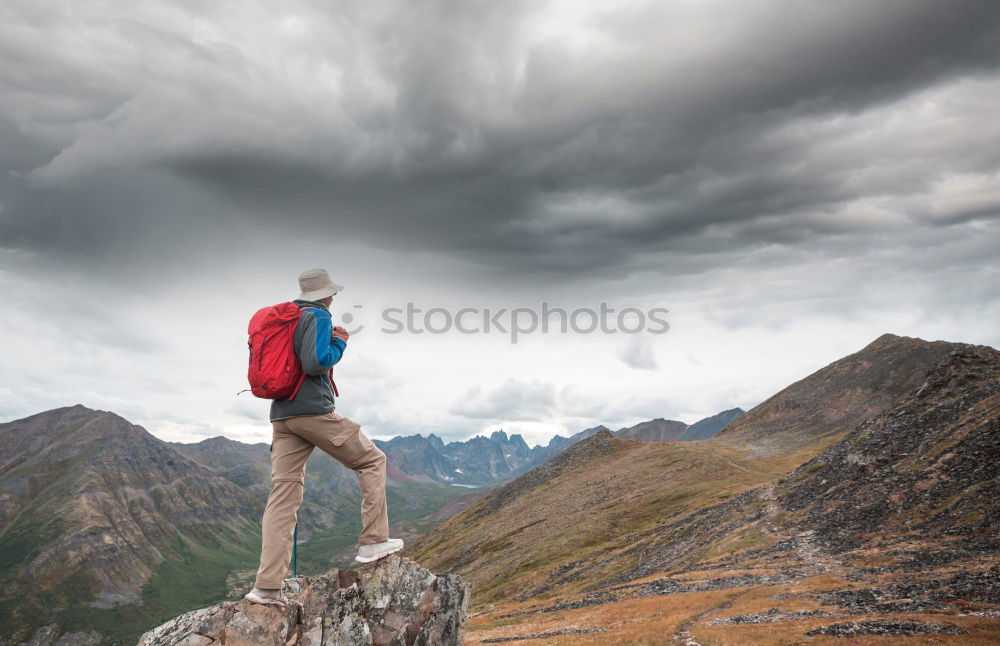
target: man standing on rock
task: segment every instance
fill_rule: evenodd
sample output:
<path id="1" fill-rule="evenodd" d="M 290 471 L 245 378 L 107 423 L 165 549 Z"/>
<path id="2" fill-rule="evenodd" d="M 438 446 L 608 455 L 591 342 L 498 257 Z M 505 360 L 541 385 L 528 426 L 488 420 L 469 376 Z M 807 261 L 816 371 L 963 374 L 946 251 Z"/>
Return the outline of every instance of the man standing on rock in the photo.
<path id="1" fill-rule="evenodd" d="M 272 424 L 271 465 L 273 486 L 263 515 L 261 560 L 254 587 L 244 598 L 255 602 L 282 605 L 287 602 L 281 590 L 293 548 L 293 535 L 298 509 L 303 499 L 305 464 L 314 448 L 318 447 L 348 468 L 358 472 L 362 497 L 361 511 L 362 525 L 356 562 L 370 563 L 402 549 L 404 541 L 389 537 L 386 496 L 386 456 L 361 430 L 359 424 L 335 412 L 335 392 L 330 372 L 345 352 L 349 335 L 343 327 L 333 326 L 329 307 L 333 298 L 343 287 L 332 282 L 325 269 L 311 269 L 299 275 L 300 297 L 293 301 L 302 311 L 294 333 L 294 348 L 306 376 L 294 397 L 272 401 L 270 416 Z"/>

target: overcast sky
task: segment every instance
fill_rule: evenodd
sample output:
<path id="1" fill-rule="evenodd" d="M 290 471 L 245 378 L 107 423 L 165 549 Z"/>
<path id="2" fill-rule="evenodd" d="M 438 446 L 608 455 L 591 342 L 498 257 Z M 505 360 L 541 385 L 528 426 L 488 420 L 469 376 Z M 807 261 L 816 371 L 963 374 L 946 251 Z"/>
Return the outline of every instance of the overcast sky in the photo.
<path id="1" fill-rule="evenodd" d="M 269 441 L 268 403 L 245 394 L 246 322 L 256 308 L 296 297 L 298 272 L 321 265 L 346 289 L 334 299 L 334 318 L 357 331 L 337 371 L 340 412 L 359 421 L 371 437 L 433 432 L 451 441 L 502 428 L 535 444 L 600 423 L 616 428 L 659 416 L 689 422 L 734 406 L 749 408 L 788 384 L 887 333 L 1000 346 L 1000 2 L 955 0 L 548 2 L 49 2 L 6 0 L 0 8 L 0 421 L 74 403 L 117 412 L 165 439 L 193 441 L 220 434 L 246 441 Z M 385 308 L 540 308 L 543 301 L 560 308 L 665 308 L 667 332 L 530 333 L 514 342 L 504 333 L 386 333 Z"/>

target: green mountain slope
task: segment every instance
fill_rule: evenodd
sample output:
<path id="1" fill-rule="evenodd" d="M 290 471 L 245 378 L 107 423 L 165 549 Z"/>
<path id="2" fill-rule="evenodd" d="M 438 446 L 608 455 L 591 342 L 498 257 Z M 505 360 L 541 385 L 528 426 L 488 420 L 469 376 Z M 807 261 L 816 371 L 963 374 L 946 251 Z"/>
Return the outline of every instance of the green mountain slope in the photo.
<path id="1" fill-rule="evenodd" d="M 6 616 L 3 627 L 8 636 L 23 640 L 37 626 L 56 622 L 68 630 L 96 628 L 107 635 L 127 634 L 131 627 L 111 608 L 143 602 L 131 614 L 138 623 L 150 622 L 224 592 L 225 570 L 250 564 L 260 546 L 257 519 L 262 509 L 258 498 L 177 453 L 139 427 L 115 415 L 78 406 L 52 411 L 0 426 L 0 501 L 0 573 L 6 581 L 0 592 L 0 612 Z M 173 572 L 169 582 L 163 582 L 163 572 Z"/>

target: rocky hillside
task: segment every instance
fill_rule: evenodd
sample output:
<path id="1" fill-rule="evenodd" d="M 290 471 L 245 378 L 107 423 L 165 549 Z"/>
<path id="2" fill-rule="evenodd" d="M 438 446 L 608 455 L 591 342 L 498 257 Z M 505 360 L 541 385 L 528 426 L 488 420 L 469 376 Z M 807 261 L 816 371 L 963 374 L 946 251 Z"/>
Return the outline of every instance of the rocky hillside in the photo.
<path id="1" fill-rule="evenodd" d="M 758 526 L 757 521 L 764 516 L 776 530 L 786 525 L 808 532 L 809 543 L 836 553 L 868 549 L 896 551 L 895 557 L 919 544 L 953 545 L 930 559 L 941 563 L 956 555 L 978 556 L 1000 547 L 996 532 L 1000 526 L 1000 375 L 1000 353 L 991 348 L 957 344 L 913 392 L 881 415 L 865 420 L 835 445 L 764 487 L 755 488 L 729 501 L 668 525 L 645 544 L 638 565 L 618 577 L 620 581 L 637 578 L 668 567 L 687 566 L 703 556 L 709 546 Z M 726 537 L 719 537 L 719 526 L 727 527 Z M 768 534 L 757 537 L 766 542 Z"/>
<path id="2" fill-rule="evenodd" d="M 817 541 L 838 553 L 874 544 L 886 548 L 932 539 L 946 550 L 934 555 L 936 562 L 1000 552 L 1000 352 L 984 346 L 963 346 L 949 353 L 906 402 L 858 426 L 841 443 L 795 470 L 775 489 L 779 504 L 815 532 Z"/>
<path id="3" fill-rule="evenodd" d="M 197 553 L 212 552 L 216 561 L 249 559 L 259 543 L 258 519 L 264 505 L 257 497 L 176 452 L 144 430 L 113 414 L 74 406 L 0 425 L 0 572 L 6 584 L 0 590 L 0 612 L 7 637 L 24 639 L 32 628 L 56 619 L 70 627 L 88 624 L 73 610 L 87 608 L 100 621 L 112 621 L 113 607 L 139 602 L 143 596 L 143 587 L 165 563 L 177 563 L 176 574 L 186 571 L 183 563 Z M 221 590 L 222 580 L 210 584 Z"/>
<path id="4" fill-rule="evenodd" d="M 985 644 L 1000 639 L 1000 544 L 997 539 L 1000 524 L 1000 353 L 990 348 L 883 337 L 863 351 L 868 357 L 833 364 L 836 374 L 850 366 L 862 385 L 838 379 L 847 393 L 838 393 L 825 374 L 817 380 L 824 396 L 813 398 L 797 387 L 790 390 L 806 422 L 779 415 L 770 440 L 817 438 L 812 448 L 763 452 L 757 435 L 740 451 L 732 438 L 690 443 L 646 444 L 599 434 L 576 446 L 559 472 L 530 473 L 489 494 L 411 547 L 415 557 L 462 575 L 475 585 L 468 644 L 541 636 L 555 644 L 664 643 L 789 643 L 808 640 L 812 643 L 881 643 L 882 635 L 918 635 Z M 872 376 L 889 374 L 913 387 L 892 402 L 872 394 Z M 840 418 L 811 407 L 854 401 L 876 415 L 840 408 Z M 862 418 L 830 445 L 825 432 Z M 780 400 L 772 397 L 755 419 L 766 419 Z M 900 355 L 902 345 L 914 350 L 912 365 Z"/>
<path id="5" fill-rule="evenodd" d="M 763 483 L 795 467 L 791 464 L 759 460 L 760 464 L 749 468 L 736 453 L 714 453 L 695 442 L 650 442 L 619 438 L 604 429 L 522 476 L 492 490 L 462 512 L 455 515 L 403 551 L 434 569 L 457 572 L 474 585 L 476 604 L 545 595 L 564 588 L 603 581 L 624 564 L 605 562 L 606 557 L 656 529 L 663 518 L 699 508 Z"/>
<path id="6" fill-rule="evenodd" d="M 469 586 L 455 575 L 435 575 L 411 561 L 394 555 L 357 570 L 333 570 L 321 576 L 286 579 L 285 592 L 292 603 L 284 608 L 254 604 L 244 600 L 227 602 L 181 615 L 146 633 L 140 638 L 138 646 L 207 646 L 211 644 L 296 646 L 421 644 L 440 646 L 460 646 L 464 632 L 470 593 Z"/>
<path id="7" fill-rule="evenodd" d="M 782 390 L 735 421 L 717 436 L 721 440 L 734 441 L 751 445 L 761 452 L 775 453 L 792 451 L 812 444 L 818 440 L 832 441 L 864 420 L 882 413 L 920 385 L 928 371 L 960 344 L 941 342 L 928 342 L 918 339 L 885 334 L 861 350 L 829 365 Z"/>

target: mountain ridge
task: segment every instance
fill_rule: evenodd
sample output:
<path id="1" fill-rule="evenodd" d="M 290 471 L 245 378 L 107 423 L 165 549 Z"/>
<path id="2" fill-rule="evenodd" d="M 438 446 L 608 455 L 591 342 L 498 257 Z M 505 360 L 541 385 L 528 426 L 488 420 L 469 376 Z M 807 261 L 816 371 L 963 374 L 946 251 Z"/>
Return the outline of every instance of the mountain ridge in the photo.
<path id="1" fill-rule="evenodd" d="M 784 388 L 731 423 L 713 438 L 719 441 L 734 441 L 754 446 L 757 451 L 772 453 L 797 449 L 819 440 L 831 441 L 865 419 L 876 415 L 920 385 L 926 373 L 949 352 L 962 345 L 943 341 L 928 341 L 886 333 L 856 352 L 837 360 Z"/>
<path id="2" fill-rule="evenodd" d="M 512 496 L 484 498 L 430 532 L 404 551 L 427 564 L 460 574 L 477 589 L 470 629 L 476 643 L 528 636 L 544 624 L 547 631 L 584 626 L 601 628 L 600 640 L 580 636 L 578 643 L 630 642 L 673 634 L 675 644 L 732 642 L 734 634 L 747 643 L 789 643 L 813 635 L 855 630 L 859 624 L 893 635 L 901 624 L 936 633 L 944 629 L 920 613 L 925 609 L 949 615 L 948 632 L 1000 636 L 995 612 L 1000 609 L 1000 573 L 995 566 L 1000 510 L 996 465 L 1000 460 L 1000 353 L 986 346 L 917 340 L 888 335 L 794 383 L 746 414 L 753 423 L 702 442 L 646 443 L 603 435 L 615 448 L 530 488 L 527 475 L 506 485 Z M 808 424 L 770 414 L 794 409 Z M 831 617 L 851 617 L 869 622 L 831 624 Z M 810 384 L 816 385 L 814 397 L 801 397 Z M 896 384 L 879 388 L 890 376 Z"/>
<path id="3" fill-rule="evenodd" d="M 148 432 L 113 413 L 72 406 L 0 425 L 0 443 L 3 447 L 0 474 L 0 569 L 6 580 L 0 595 L 0 607 L 10 619 L 5 629 L 22 630 L 57 614 L 61 608 L 90 608 L 89 613 L 104 616 L 119 606 L 137 603 L 143 596 L 143 586 L 165 562 L 182 561 L 185 555 L 203 550 L 229 554 L 235 559 L 250 553 L 237 545 L 254 538 L 256 518 L 263 507 L 259 499 L 206 468 L 177 453 Z"/>

